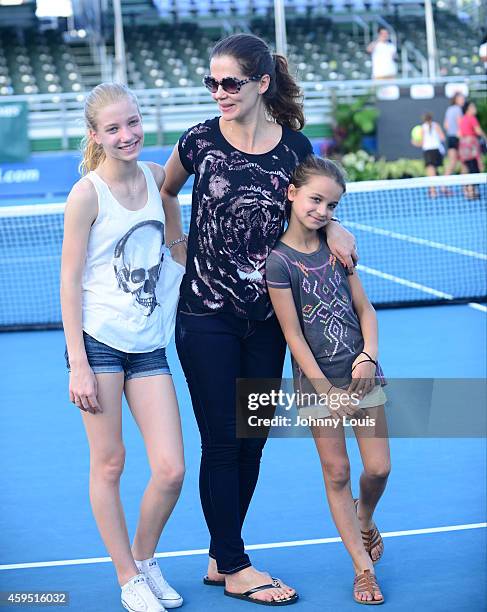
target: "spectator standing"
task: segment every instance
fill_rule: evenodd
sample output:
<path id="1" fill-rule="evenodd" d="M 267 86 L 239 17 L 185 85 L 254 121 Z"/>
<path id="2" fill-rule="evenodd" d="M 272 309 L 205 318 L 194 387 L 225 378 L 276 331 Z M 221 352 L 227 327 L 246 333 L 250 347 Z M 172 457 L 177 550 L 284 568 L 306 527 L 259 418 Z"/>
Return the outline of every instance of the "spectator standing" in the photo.
<path id="1" fill-rule="evenodd" d="M 459 161 L 458 149 L 459 147 L 458 126 L 459 122 L 463 115 L 463 106 L 465 102 L 465 96 L 460 92 L 456 92 L 452 98 L 450 105 L 446 111 L 443 125 L 446 132 L 447 140 L 447 153 L 448 159 L 444 173 L 446 175 L 451 175 L 455 170 Z"/>
<path id="2" fill-rule="evenodd" d="M 483 163 L 479 138 L 487 139 L 485 132 L 483 131 L 477 118 L 477 108 L 474 102 L 468 100 L 464 106 L 464 114 L 459 123 L 459 153 L 461 161 L 464 162 L 469 172 L 474 173 L 483 172 Z"/>
<path id="3" fill-rule="evenodd" d="M 476 173 L 483 172 L 484 167 L 481 152 L 481 147 L 479 138 L 487 138 L 485 133 L 482 129 L 476 116 L 477 110 L 475 103 L 471 101 L 467 101 L 464 106 L 464 114 L 459 123 L 459 156 L 463 166 L 462 171 L 465 173 Z M 466 196 L 471 199 L 475 199 L 480 196 L 474 186 L 468 184 L 465 191 Z"/>
<path id="4" fill-rule="evenodd" d="M 396 61 L 397 49 L 394 43 L 391 42 L 388 29 L 381 27 L 378 32 L 377 39 L 369 44 L 366 51 L 371 54 L 372 60 L 372 79 L 394 79 L 397 75 L 397 66 Z"/>
<path id="5" fill-rule="evenodd" d="M 440 126 L 437 122 L 433 121 L 433 117 L 432 113 L 428 112 L 422 116 L 421 135 L 421 139 L 417 141 L 412 140 L 412 144 L 416 146 L 421 146 L 423 153 L 427 176 L 432 177 L 437 176 L 437 168 L 441 166 L 443 161 L 445 136 Z M 429 191 L 430 197 L 436 197 L 437 193 L 435 187 L 430 187 Z"/>
<path id="6" fill-rule="evenodd" d="M 483 38 L 479 48 L 479 53 L 480 61 L 483 62 L 484 68 L 487 76 L 487 33 Z"/>

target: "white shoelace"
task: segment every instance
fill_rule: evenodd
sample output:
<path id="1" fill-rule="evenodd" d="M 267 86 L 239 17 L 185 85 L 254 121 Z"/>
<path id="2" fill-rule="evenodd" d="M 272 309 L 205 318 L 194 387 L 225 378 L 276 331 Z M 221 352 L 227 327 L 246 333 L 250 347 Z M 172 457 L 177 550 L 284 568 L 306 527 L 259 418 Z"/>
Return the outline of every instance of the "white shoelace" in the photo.
<path id="1" fill-rule="evenodd" d="M 129 591 L 136 601 L 136 605 L 141 608 L 146 606 L 145 602 L 143 600 L 140 596 L 136 589 L 132 586 Z"/>
<path id="2" fill-rule="evenodd" d="M 159 598 L 163 598 L 164 594 L 156 580 L 157 577 L 161 582 L 162 580 L 163 587 L 167 587 L 168 585 L 158 567 L 150 568 L 149 573 L 147 571 L 146 578 L 150 588 L 155 595 Z"/>

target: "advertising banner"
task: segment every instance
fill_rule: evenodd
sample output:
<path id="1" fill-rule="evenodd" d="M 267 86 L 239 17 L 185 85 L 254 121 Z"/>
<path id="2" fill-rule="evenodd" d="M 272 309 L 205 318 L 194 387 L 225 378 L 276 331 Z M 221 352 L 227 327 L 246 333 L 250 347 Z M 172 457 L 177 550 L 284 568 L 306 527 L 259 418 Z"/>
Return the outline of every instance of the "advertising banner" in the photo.
<path id="1" fill-rule="evenodd" d="M 28 107 L 26 102 L 9 102 L 7 103 L 0 103 L 0 162 L 12 162 L 25 160 L 30 155 L 30 146 L 28 134 Z"/>

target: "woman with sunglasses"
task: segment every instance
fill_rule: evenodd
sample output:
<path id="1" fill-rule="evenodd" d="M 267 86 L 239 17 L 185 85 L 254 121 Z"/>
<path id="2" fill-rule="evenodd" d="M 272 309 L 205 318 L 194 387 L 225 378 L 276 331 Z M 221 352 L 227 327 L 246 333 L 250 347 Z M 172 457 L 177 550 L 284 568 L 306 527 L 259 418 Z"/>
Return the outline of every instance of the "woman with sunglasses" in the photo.
<path id="1" fill-rule="evenodd" d="M 265 261 L 281 234 L 286 216 L 286 191 L 293 169 L 313 150 L 309 141 L 301 132 L 304 120 L 299 88 L 290 74 L 285 57 L 272 54 L 264 41 L 250 34 L 235 34 L 217 43 L 211 54 L 210 73 L 203 81 L 217 104 L 221 115 L 192 127 L 183 134 L 166 165 L 166 178 L 161 193 L 168 203 L 173 202 L 190 174 L 195 174 L 186 273 L 182 286 L 176 330 L 176 345 L 189 388 L 202 442 L 200 493 L 204 514 L 211 536 L 208 572 L 204 579 L 205 584 L 225 587 L 225 595 L 264 605 L 290 605 L 298 600 L 296 592 L 268 574 L 255 569 L 244 550 L 241 529 L 256 485 L 265 438 L 240 439 L 236 435 L 236 378 L 281 378 L 285 353 L 285 342 L 278 322 L 272 310 L 265 282 Z M 326 229 L 330 247 L 348 267 L 352 268 L 353 237 L 334 222 Z"/>

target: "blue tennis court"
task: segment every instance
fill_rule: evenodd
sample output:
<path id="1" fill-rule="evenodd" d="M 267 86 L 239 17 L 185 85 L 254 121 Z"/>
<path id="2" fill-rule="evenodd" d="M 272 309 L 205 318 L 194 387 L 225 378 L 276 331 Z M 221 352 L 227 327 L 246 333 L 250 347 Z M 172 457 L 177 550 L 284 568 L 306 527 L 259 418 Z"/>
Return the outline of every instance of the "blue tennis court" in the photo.
<path id="1" fill-rule="evenodd" d="M 64 341 L 61 331 L 7 333 L 0 335 L 2 384 L 1 441 L 2 489 L 0 590 L 69 590 L 71 610 L 120 610 L 116 579 L 93 520 L 87 496 L 88 474 L 87 445 L 79 414 L 68 401 L 63 357 Z M 485 570 L 486 440 L 473 439 L 392 439 L 393 472 L 376 518 L 386 536 L 384 558 L 376 568 L 389 609 L 484 610 L 486 598 Z M 339 542 L 326 505 L 319 462 L 311 439 L 270 439 L 266 447 L 260 481 L 244 531 L 255 564 L 293 583 L 301 594 L 301 610 L 355 610 L 351 596 L 352 570 L 347 554 Z M 380 311 L 383 369 L 391 376 L 483 377 L 485 373 L 486 313 L 464 305 Z M 161 564 L 168 578 L 185 598 L 185 607 L 199 612 L 213 607 L 230 610 L 248 609 L 249 604 L 225 598 L 219 588 L 204 586 L 200 580 L 206 569 L 207 534 L 197 495 L 199 440 L 183 376 L 172 344 L 168 353 L 179 395 L 185 439 L 187 474 L 181 498 L 160 542 Z M 133 534 L 140 498 L 148 473 L 141 439 L 127 411 L 123 428 L 128 452 L 122 490 L 129 528 Z M 350 451 L 355 479 L 359 472 L 358 454 L 351 439 Z"/>
<path id="2" fill-rule="evenodd" d="M 3 384 L 0 417 L 1 512 L 0 591 L 69 591 L 71 610 L 108 612 L 121 609 L 117 581 L 92 517 L 88 499 L 88 448 L 79 414 L 68 400 L 63 335 L 60 330 L 7 332 L 0 334 L 0 370 Z M 376 570 L 389 610 L 480 611 L 486 607 L 486 431 L 468 437 L 391 439 L 393 472 L 375 519 L 385 538 L 385 554 Z M 358 237 L 361 259 L 361 276 L 374 302 L 413 302 L 434 299 L 448 301 L 486 296 L 485 175 L 476 177 L 481 199 L 468 201 L 459 183 L 451 187 L 452 195 L 432 201 L 423 185 L 411 193 L 352 195 L 343 203 L 342 217 Z M 353 569 L 328 512 L 319 461 L 311 438 L 273 439 L 266 446 L 261 476 L 244 531 L 254 564 L 295 586 L 301 598 L 297 609 L 312 611 L 356 610 L 352 597 Z M 480 303 L 379 310 L 381 362 L 388 378 L 484 379 L 486 371 L 487 307 Z M 7 282 L 1 296 L 2 325 L 59 323 L 58 279 L 62 210 L 46 215 L 6 215 L 0 219 L 1 241 L 0 276 Z M 224 597 L 220 588 L 203 586 L 208 538 L 198 496 L 199 440 L 186 385 L 173 344 L 167 349 L 182 413 L 187 473 L 182 495 L 157 547 L 163 572 L 183 597 L 187 610 L 249 610 L 249 604 Z M 141 438 L 127 409 L 124 414 L 124 436 L 128 454 L 121 490 L 130 533 L 134 533 L 140 499 L 149 474 Z M 356 485 L 361 467 L 354 439 L 349 440 L 353 480 Z M 469 417 L 468 403 L 459 407 L 459 414 Z M 189 207 L 183 206 L 184 220 L 189 223 Z M 285 376 L 292 375 L 287 361 Z"/>

